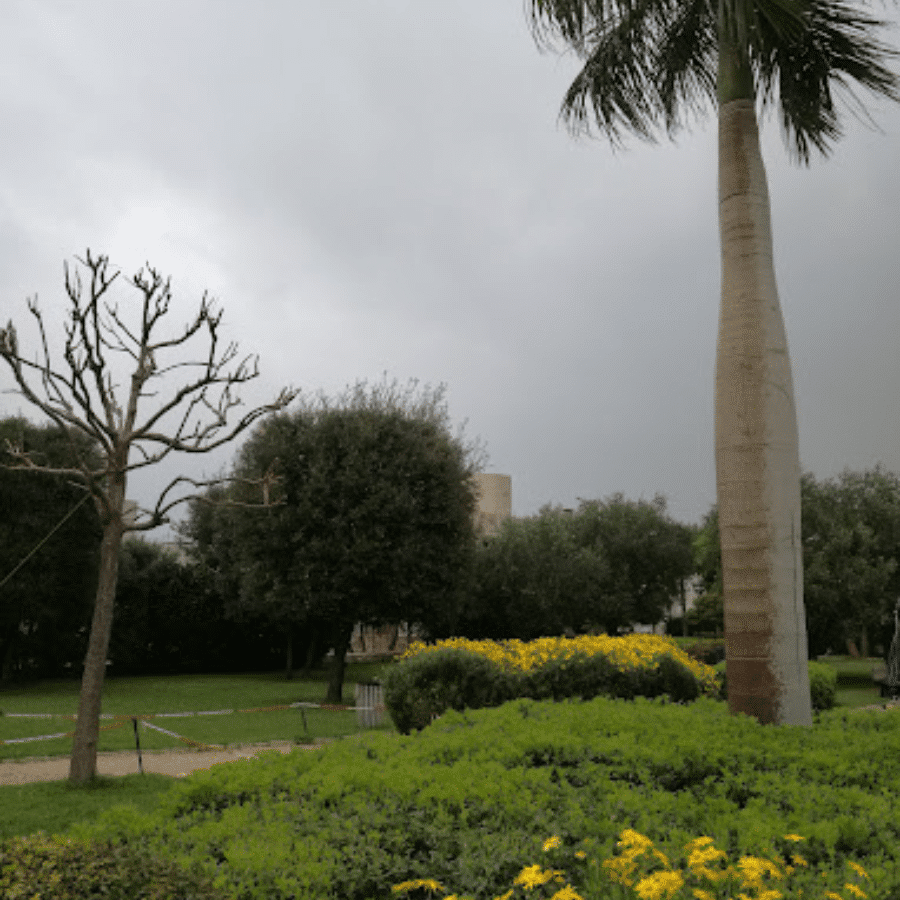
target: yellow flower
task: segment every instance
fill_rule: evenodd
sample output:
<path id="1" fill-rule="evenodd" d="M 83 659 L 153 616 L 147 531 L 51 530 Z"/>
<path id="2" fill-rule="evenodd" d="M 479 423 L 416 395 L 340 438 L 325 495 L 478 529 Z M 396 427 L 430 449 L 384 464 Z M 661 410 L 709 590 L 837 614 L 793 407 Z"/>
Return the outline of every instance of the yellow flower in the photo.
<path id="1" fill-rule="evenodd" d="M 420 888 L 424 888 L 430 891 L 443 893 L 445 889 L 440 883 L 433 879 L 415 879 L 391 886 L 394 893 L 406 893 Z"/>
<path id="2" fill-rule="evenodd" d="M 797 854 L 793 854 L 791 857 L 791 861 L 793 862 L 795 866 L 808 867 L 808 862 L 801 856 Z"/>
<path id="3" fill-rule="evenodd" d="M 698 900 L 716 900 L 715 896 L 711 893 L 705 890 L 701 889 L 694 889 L 693 896 Z"/>
<path id="4" fill-rule="evenodd" d="M 556 870 L 542 870 L 540 866 L 536 864 L 524 868 L 514 880 L 514 885 L 522 885 L 526 890 L 530 890 L 535 887 L 543 885 L 552 880 L 555 877 L 563 874 Z"/>
<path id="5" fill-rule="evenodd" d="M 867 879 L 871 879 L 869 875 L 863 867 L 854 861 L 848 859 L 847 863 L 850 868 L 858 875 Z"/>
<path id="6" fill-rule="evenodd" d="M 570 885 L 567 885 L 552 895 L 551 900 L 584 900 Z"/>
<path id="7" fill-rule="evenodd" d="M 562 842 L 559 836 L 554 835 L 547 839 L 544 843 L 542 848 L 543 852 L 548 852 L 561 846 Z"/>
<path id="8" fill-rule="evenodd" d="M 841 895 L 836 893 L 832 891 L 826 891 L 823 896 L 824 900 L 845 900 Z"/>
<path id="9" fill-rule="evenodd" d="M 702 836 L 690 841 L 684 848 L 689 852 L 714 844 L 713 838 L 708 836 Z"/>
<path id="10" fill-rule="evenodd" d="M 804 837 L 792 833 L 784 835 L 784 839 L 794 842 L 799 842 L 804 840 Z"/>
<path id="11" fill-rule="evenodd" d="M 617 846 L 636 855 L 640 855 L 653 847 L 653 842 L 647 837 L 632 829 L 626 829 L 621 832 Z"/>
<path id="12" fill-rule="evenodd" d="M 739 859 L 737 866 L 741 874 L 743 887 L 762 887 L 763 881 L 767 875 L 779 880 L 783 876 L 775 863 L 768 859 L 761 857 L 744 856 Z"/>
<path id="13" fill-rule="evenodd" d="M 635 886 L 635 893 L 643 900 L 668 900 L 674 896 L 684 884 L 684 880 L 680 873 L 674 872 L 656 872 L 640 880 Z"/>
<path id="14" fill-rule="evenodd" d="M 690 850 L 687 863 L 689 869 L 695 874 L 714 881 L 719 879 L 722 875 L 722 870 L 710 866 L 726 859 L 726 854 L 712 845 L 712 838 L 702 838 L 688 844 L 686 848 Z"/>
<path id="15" fill-rule="evenodd" d="M 495 899 L 496 900 L 510 900 L 514 892 L 514 889 L 511 889 L 506 892 Z"/>
<path id="16" fill-rule="evenodd" d="M 583 850 L 579 850 L 574 853 L 576 858 L 581 859 L 586 859 L 587 855 L 587 853 Z"/>
<path id="17" fill-rule="evenodd" d="M 631 877 L 635 871 L 637 867 L 633 857 L 629 856 L 621 856 L 606 860 L 602 864 L 604 869 L 606 869 L 612 881 L 629 887 L 633 882 Z"/>
<path id="18" fill-rule="evenodd" d="M 844 889 L 848 891 L 855 896 L 863 899 L 867 898 L 867 894 L 864 892 L 856 885 L 848 882 L 844 884 Z"/>

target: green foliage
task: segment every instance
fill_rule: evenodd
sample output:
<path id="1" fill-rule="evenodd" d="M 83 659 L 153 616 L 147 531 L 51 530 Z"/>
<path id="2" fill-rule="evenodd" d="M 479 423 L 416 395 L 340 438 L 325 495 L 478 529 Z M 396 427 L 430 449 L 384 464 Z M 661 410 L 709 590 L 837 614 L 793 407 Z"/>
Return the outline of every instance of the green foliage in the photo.
<path id="1" fill-rule="evenodd" d="M 482 543 L 477 550 L 470 589 L 458 625 L 458 633 L 475 638 L 516 638 L 530 640 L 544 635 L 583 630 L 604 600 L 604 586 L 610 573 L 602 547 L 579 542 L 574 517 L 561 509 L 544 509 L 535 517 L 506 520 L 498 533 Z"/>
<path id="2" fill-rule="evenodd" d="M 801 483 L 803 503 L 802 521 L 804 550 L 804 588 L 811 655 L 841 651 L 849 640 L 859 641 L 864 634 L 887 650 L 893 635 L 893 609 L 900 592 L 900 476 L 877 468 L 862 473 L 846 471 L 836 478 L 818 481 L 810 474 L 804 475 Z"/>
<path id="3" fill-rule="evenodd" d="M 28 455 L 34 464 L 58 467 L 72 466 L 77 452 L 89 459 L 96 455 L 93 446 L 76 432 L 66 433 L 55 425 L 37 426 L 20 417 L 0 420 L 0 580 L 5 580 L 36 547 L 40 549 L 0 588 L 0 678 L 5 681 L 16 678 L 58 676 L 70 669 L 78 670 L 84 655 L 92 599 L 96 586 L 97 557 L 101 532 L 96 508 L 82 489 L 71 484 L 64 476 L 2 468 L 17 464 L 6 448 L 6 441 Z M 54 528 L 71 512 L 71 516 L 51 535 Z"/>
<path id="4" fill-rule="evenodd" d="M 765 728 L 746 716 L 730 716 L 724 705 L 704 698 L 686 706 L 639 698 L 633 702 L 598 698 L 557 703 L 514 700 L 498 708 L 447 713 L 414 736 L 369 734 L 320 749 L 219 766 L 176 783 L 155 812 L 142 814 L 113 811 L 74 835 L 136 846 L 186 867 L 198 864 L 222 887 L 244 900 L 302 900 L 332 896 L 354 900 L 391 896 L 391 884 L 430 877 L 468 896 L 487 897 L 504 893 L 524 863 L 534 862 L 546 837 L 557 834 L 569 849 L 587 840 L 599 855 L 610 856 L 623 828 L 639 829 L 675 860 L 687 842 L 707 834 L 732 858 L 780 846 L 786 833 L 803 835 L 802 851 L 814 880 L 855 860 L 873 875 L 871 900 L 885 900 L 900 894 L 900 873 L 893 861 L 899 836 L 893 799 L 900 790 L 900 767 L 893 762 L 900 733 L 900 717 L 878 713 L 823 713 L 811 728 Z"/>
<path id="5" fill-rule="evenodd" d="M 628 501 L 619 493 L 605 500 L 582 501 L 576 519 L 579 546 L 601 547 L 610 569 L 604 585 L 604 605 L 590 611 L 594 624 L 603 626 L 608 633 L 614 634 L 621 628 L 635 623 L 654 624 L 661 621 L 679 590 L 682 581 L 693 574 L 692 546 L 693 529 L 675 521 L 667 514 L 665 497 L 659 494 L 651 501 Z"/>
<path id="6" fill-rule="evenodd" d="M 837 673 L 833 668 L 825 664 L 809 661 L 808 665 L 812 707 L 814 712 L 819 712 L 831 709 L 836 705 Z"/>
<path id="7" fill-rule="evenodd" d="M 279 658 L 272 654 L 272 636 L 264 635 L 261 642 L 254 631 L 225 620 L 221 599 L 206 581 L 201 567 L 179 557 L 173 549 L 133 537 L 125 540 L 121 547 L 114 616 L 115 624 L 108 653 L 111 675 L 129 675 L 231 671 L 277 665 Z"/>
<path id="8" fill-rule="evenodd" d="M 611 634 L 637 623 L 654 624 L 662 620 L 679 591 L 681 581 L 692 574 L 691 544 L 692 528 L 672 520 L 666 513 L 665 499 L 660 495 L 651 502 L 626 500 L 620 493 L 604 500 L 583 501 L 576 512 L 547 507 L 534 517 L 507 521 L 497 535 L 484 542 L 477 552 L 471 589 L 455 632 L 473 638 L 532 640 L 541 636 L 601 629 Z"/>
<path id="9" fill-rule="evenodd" d="M 213 900 L 230 896 L 213 888 L 209 877 L 191 873 L 162 858 L 121 845 L 87 843 L 39 834 L 0 841 L 0 894 L 7 900 L 87 900 L 98 896 L 134 900 Z"/>

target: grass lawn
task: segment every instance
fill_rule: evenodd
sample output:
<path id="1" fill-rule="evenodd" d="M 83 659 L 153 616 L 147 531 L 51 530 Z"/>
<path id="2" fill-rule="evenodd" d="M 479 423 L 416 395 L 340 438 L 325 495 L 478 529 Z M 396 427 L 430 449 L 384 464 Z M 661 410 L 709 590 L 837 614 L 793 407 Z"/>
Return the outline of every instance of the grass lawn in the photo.
<path id="1" fill-rule="evenodd" d="M 171 789 L 174 779 L 167 776 L 151 774 L 133 774 L 116 778 L 98 778 L 83 788 L 72 787 L 65 781 L 0 786 L 0 839 L 42 831 L 52 834 L 64 834 L 72 825 L 93 821 L 104 810 L 120 804 L 128 804 L 143 812 L 154 809 L 160 796 Z"/>
<path id="2" fill-rule="evenodd" d="M 194 675 L 109 678 L 104 687 L 103 713 L 124 718 L 101 722 L 100 751 L 134 749 L 134 737 L 131 716 L 233 709 L 231 714 L 150 719 L 152 723 L 200 744 L 235 745 L 283 740 L 307 743 L 316 738 L 341 736 L 361 731 L 356 711 L 309 709 L 270 709 L 296 702 L 321 703 L 325 692 L 326 671 L 288 682 L 280 673 Z M 80 684 L 75 680 L 45 681 L 0 689 L 0 742 L 18 738 L 70 732 L 73 728 Z M 71 737 L 17 744 L 0 743 L 0 759 L 63 755 L 70 753 Z M 349 663 L 344 686 L 344 702 L 353 704 L 355 682 L 374 678 L 388 663 Z M 151 750 L 184 747 L 183 741 L 144 727 L 140 731 L 142 749 Z M 50 718 L 17 718 L 10 713 L 47 713 Z M 387 719 L 382 727 L 393 728 Z"/>

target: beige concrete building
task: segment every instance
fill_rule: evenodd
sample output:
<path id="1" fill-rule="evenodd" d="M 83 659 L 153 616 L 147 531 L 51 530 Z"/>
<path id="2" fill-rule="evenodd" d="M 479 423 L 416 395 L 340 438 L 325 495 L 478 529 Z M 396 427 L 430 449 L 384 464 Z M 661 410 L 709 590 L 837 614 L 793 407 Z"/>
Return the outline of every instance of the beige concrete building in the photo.
<path id="1" fill-rule="evenodd" d="M 502 474 L 488 473 L 476 473 L 475 478 L 478 500 L 476 511 L 476 526 L 479 532 L 485 536 L 496 534 L 505 520 L 511 518 L 511 476 Z"/>

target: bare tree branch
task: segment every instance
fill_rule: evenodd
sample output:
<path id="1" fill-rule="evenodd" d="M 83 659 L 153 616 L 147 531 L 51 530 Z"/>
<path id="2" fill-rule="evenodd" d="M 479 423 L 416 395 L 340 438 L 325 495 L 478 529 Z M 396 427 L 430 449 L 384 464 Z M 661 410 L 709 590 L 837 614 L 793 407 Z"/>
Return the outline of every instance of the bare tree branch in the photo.
<path id="1" fill-rule="evenodd" d="M 283 505 L 283 501 L 271 499 L 272 489 L 281 479 L 274 473 L 274 463 L 261 479 L 253 479 L 231 476 L 224 476 L 212 479 L 195 479 L 185 476 L 177 476 L 162 491 L 153 510 L 138 509 L 138 514 L 142 513 L 149 517 L 144 521 L 136 521 L 126 526 L 126 531 L 146 531 L 169 522 L 168 511 L 185 502 L 196 501 L 215 506 L 253 509 L 268 508 Z M 179 496 L 171 500 L 166 499 L 169 492 L 186 484 L 198 490 L 226 484 L 241 484 L 253 487 L 261 487 L 263 502 L 240 501 L 229 498 L 210 499 L 208 493 L 192 493 Z"/>
<path id="2" fill-rule="evenodd" d="M 100 468 L 79 451 L 77 467 L 63 468 L 41 465 L 19 448 L 10 449 L 17 468 L 75 478 L 93 495 L 104 529 L 96 600 L 74 739 L 70 780 L 80 783 L 95 775 L 100 700 L 112 619 L 119 549 L 124 532 L 149 530 L 165 523 L 172 508 L 191 499 L 204 499 L 196 490 L 235 479 L 200 481 L 178 475 L 162 491 L 151 510 L 142 510 L 143 520 L 131 520 L 126 511 L 126 489 L 129 472 L 159 463 L 174 451 L 196 454 L 209 452 L 229 442 L 264 415 L 281 410 L 295 398 L 297 391 L 284 388 L 272 402 L 250 410 L 229 426 L 229 414 L 242 403 L 236 389 L 259 375 L 257 356 L 239 357 L 235 343 L 219 348 L 222 311 L 215 311 L 208 294 L 204 293 L 196 313 L 183 330 L 173 336 L 157 335 L 172 303 L 171 282 L 148 264 L 127 283 L 139 293 L 136 315 L 108 300 L 120 273 L 109 268 L 108 258 L 88 251 L 75 268 L 65 267 L 65 290 L 70 305 L 63 328 L 62 371 L 52 364 L 53 354 L 43 317 L 34 299 L 27 305 L 38 326 L 40 353 L 37 363 L 23 357 L 12 321 L 0 331 L 0 357 L 9 365 L 19 392 L 73 439 L 72 428 L 92 439 L 103 459 Z M 271 506 L 275 475 L 270 471 L 260 482 L 262 503 L 241 503 L 245 506 Z M 193 359 L 164 359 L 168 354 L 188 353 L 194 342 L 205 338 L 208 346 Z M 127 361 L 131 375 L 121 386 L 116 384 L 113 359 Z M 161 401 L 139 422 L 142 406 L 165 391 L 169 399 Z M 194 373 L 179 386 L 174 376 L 189 367 Z M 174 496 L 179 488 L 192 488 L 186 496 Z M 156 390 L 145 389 L 153 378 Z"/>

